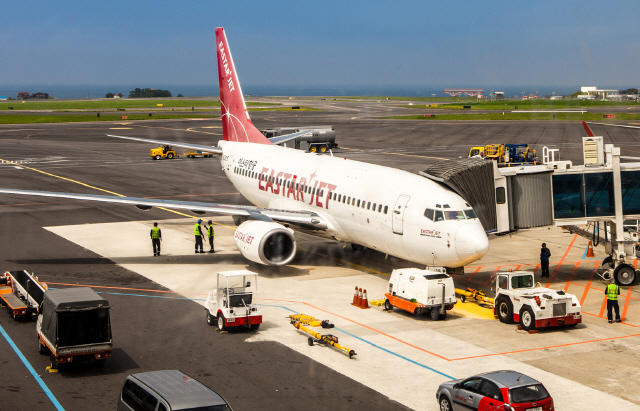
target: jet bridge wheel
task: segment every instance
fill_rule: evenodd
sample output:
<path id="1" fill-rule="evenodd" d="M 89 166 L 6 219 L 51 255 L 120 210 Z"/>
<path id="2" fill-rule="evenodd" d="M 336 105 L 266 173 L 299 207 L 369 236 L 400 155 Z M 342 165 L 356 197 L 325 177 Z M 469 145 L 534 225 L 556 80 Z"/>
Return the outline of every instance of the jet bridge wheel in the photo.
<path id="1" fill-rule="evenodd" d="M 632 266 L 625 264 L 621 264 L 615 269 L 614 273 L 614 277 L 616 281 L 619 285 L 628 286 L 632 285 L 635 281 L 636 276 L 634 268 Z"/>

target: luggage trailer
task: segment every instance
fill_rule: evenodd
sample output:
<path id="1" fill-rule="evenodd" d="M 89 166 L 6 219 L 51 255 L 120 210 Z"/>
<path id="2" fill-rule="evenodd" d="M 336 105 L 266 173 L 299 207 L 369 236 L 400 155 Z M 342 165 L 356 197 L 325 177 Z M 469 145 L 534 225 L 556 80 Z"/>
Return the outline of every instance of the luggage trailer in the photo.
<path id="1" fill-rule="evenodd" d="M 36 317 L 44 297 L 44 293 L 48 288 L 46 284 L 39 282 L 36 276 L 27 272 L 25 269 L 21 271 L 7 271 L 0 279 L 0 304 L 5 306 L 14 319 L 29 317 Z"/>

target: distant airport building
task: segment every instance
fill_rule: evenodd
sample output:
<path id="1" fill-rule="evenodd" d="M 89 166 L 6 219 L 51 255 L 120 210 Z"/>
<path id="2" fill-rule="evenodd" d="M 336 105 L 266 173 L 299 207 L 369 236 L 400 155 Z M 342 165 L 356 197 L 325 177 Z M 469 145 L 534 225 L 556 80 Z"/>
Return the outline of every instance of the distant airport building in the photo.
<path id="1" fill-rule="evenodd" d="M 481 97 L 484 92 L 483 89 L 444 89 L 444 93 L 448 94 L 453 97 L 455 97 L 461 94 L 466 94 L 472 97 Z"/>
<path id="2" fill-rule="evenodd" d="M 619 91 L 617 90 L 598 89 L 597 87 L 581 87 L 581 92 L 587 94 L 578 95 L 578 99 L 593 100 L 599 99 L 600 100 L 607 100 L 620 99 Z"/>
<path id="3" fill-rule="evenodd" d="M 0 96 L 0 100 L 8 100 L 8 97 L 4 96 Z"/>

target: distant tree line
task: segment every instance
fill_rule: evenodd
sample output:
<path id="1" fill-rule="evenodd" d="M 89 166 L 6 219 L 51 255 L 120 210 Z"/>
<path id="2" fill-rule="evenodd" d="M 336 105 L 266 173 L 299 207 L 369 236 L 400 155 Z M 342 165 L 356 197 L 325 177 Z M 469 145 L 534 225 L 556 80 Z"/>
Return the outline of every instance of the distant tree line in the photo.
<path id="1" fill-rule="evenodd" d="M 620 94 L 638 94 L 638 89 L 636 88 L 631 88 L 624 90 L 620 91 Z"/>
<path id="2" fill-rule="evenodd" d="M 147 88 L 143 89 L 137 88 L 129 92 L 129 98 L 137 98 L 160 97 L 172 97 L 171 93 L 167 90 L 159 90 Z"/>

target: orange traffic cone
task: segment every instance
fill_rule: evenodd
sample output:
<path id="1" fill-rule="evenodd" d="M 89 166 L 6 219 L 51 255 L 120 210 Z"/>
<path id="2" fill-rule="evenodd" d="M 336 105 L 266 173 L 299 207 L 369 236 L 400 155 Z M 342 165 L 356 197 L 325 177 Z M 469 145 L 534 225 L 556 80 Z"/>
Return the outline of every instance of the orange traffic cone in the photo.
<path id="1" fill-rule="evenodd" d="M 363 309 L 367 309 L 370 308 L 368 303 L 368 299 L 366 289 L 365 289 L 363 293 L 361 304 L 358 306 Z"/>
<path id="2" fill-rule="evenodd" d="M 594 254 L 592 243 L 590 240 L 589 242 L 586 257 L 595 257 Z"/>
<path id="3" fill-rule="evenodd" d="M 358 288 L 356 285 L 353 299 L 353 303 L 352 301 L 351 305 L 357 306 L 358 302 Z"/>
<path id="4" fill-rule="evenodd" d="M 358 298 L 356 304 L 356 306 L 360 307 L 362 302 L 362 288 L 359 288 L 358 293 Z"/>

